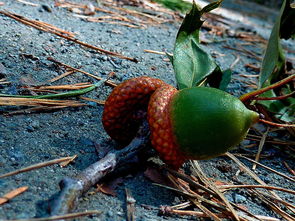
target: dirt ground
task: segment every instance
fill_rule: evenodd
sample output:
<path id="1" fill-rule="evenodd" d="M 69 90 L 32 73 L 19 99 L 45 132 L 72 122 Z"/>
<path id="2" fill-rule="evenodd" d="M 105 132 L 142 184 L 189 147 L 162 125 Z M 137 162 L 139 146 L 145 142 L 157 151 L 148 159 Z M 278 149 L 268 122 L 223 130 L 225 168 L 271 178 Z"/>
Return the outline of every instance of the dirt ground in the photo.
<path id="1" fill-rule="evenodd" d="M 26 92 L 19 86 L 28 85 L 39 85 L 63 73 L 65 69 L 46 59 L 52 57 L 61 62 L 105 78 L 111 71 L 116 73 L 112 80 L 118 83 L 130 78 L 145 75 L 162 79 L 167 83 L 175 85 L 173 69 L 165 56 L 144 52 L 145 49 L 172 52 L 175 38 L 181 20 L 175 19 L 170 15 L 162 12 L 143 10 L 147 14 L 165 16 L 168 21 L 162 24 L 148 24 L 140 28 L 133 28 L 117 24 L 91 22 L 77 17 L 65 8 L 54 7 L 54 1 L 38 0 L 33 2 L 38 5 L 33 6 L 16 1 L 2 0 L 3 4 L 0 9 L 9 11 L 31 19 L 42 21 L 76 34 L 76 38 L 87 43 L 137 59 L 139 63 L 99 53 L 92 49 L 88 49 L 70 41 L 25 25 L 0 14 L 0 79 L 5 77 L 10 84 L 0 86 L 0 93 L 17 94 Z M 116 144 L 111 141 L 102 126 L 101 119 L 103 105 L 88 101 L 87 106 L 76 108 L 66 108 L 61 110 L 26 114 L 5 115 L 20 108 L 0 106 L 0 175 L 5 173 L 40 162 L 77 154 L 78 158 L 65 168 L 55 165 L 5 178 L 0 179 L 0 197 L 17 187 L 28 186 L 28 190 L 10 201 L 0 206 L 0 220 L 29 218 L 47 216 L 47 202 L 59 189 L 58 183 L 65 176 L 73 176 L 99 159 L 94 144 L 112 147 Z M 208 28 L 202 28 L 202 38 L 205 43 L 204 48 L 208 49 L 223 69 L 229 68 L 239 58 L 233 69 L 233 79 L 228 89 L 229 92 L 237 96 L 251 90 L 256 78 L 248 78 L 244 75 L 255 75 L 258 71 L 245 67 L 246 63 L 259 66 L 265 45 L 255 42 L 251 44 L 244 39 L 236 37 L 238 33 L 254 34 L 260 32 L 267 36 L 270 32 L 276 12 L 271 9 L 246 4 L 243 11 L 247 13 L 243 18 L 249 22 L 244 23 L 235 18 L 225 18 L 215 21 L 215 25 L 222 27 L 226 30 L 222 36 Z M 80 201 L 76 211 L 101 210 L 102 215 L 79 218 L 79 220 L 90 220 L 117 221 L 126 220 L 126 204 L 125 187 L 129 188 L 136 201 L 136 220 L 144 221 L 177 220 L 199 220 L 199 218 L 187 216 L 160 216 L 157 209 L 162 205 L 173 205 L 183 202 L 183 197 L 155 185 L 143 175 L 146 168 L 144 162 L 141 168 L 123 176 L 123 181 L 116 190 L 117 197 L 109 196 L 91 189 Z M 199 162 L 209 177 L 226 182 L 232 182 L 239 167 L 227 158 L 221 157 L 215 159 Z M 261 161 L 262 163 L 276 170 L 291 176 L 289 172 L 283 164 L 285 160 L 291 168 L 295 168 L 294 156 L 289 155 L 278 146 L 266 143 L 262 154 L 269 156 Z M 235 191 L 229 191 L 226 195 L 230 201 L 243 204 L 249 211 L 256 214 L 281 218 L 264 205 L 261 201 L 250 196 L 246 191 L 240 189 Z M 267 184 L 295 190 L 294 183 L 264 169 L 258 166 L 255 173 Z M 80 73 L 75 73 L 54 83 L 55 84 L 70 84 L 84 82 L 96 82 L 96 80 Z M 85 95 L 90 98 L 104 100 L 111 91 L 113 87 L 103 86 Z M 250 149 L 243 147 L 253 143 L 246 139 L 236 152 L 255 154 L 259 143 Z M 240 1 L 225 1 L 224 8 L 238 12 Z M 255 184 L 245 173 L 241 173 L 238 178 L 241 182 Z M 291 203 L 295 202 L 294 195 L 278 193 L 283 199 Z M 295 49 L 293 41 L 284 41 L 284 48 Z M 294 66 L 295 55 L 288 49 L 287 54 Z M 262 12 L 260 17 L 246 17 L 255 14 L 255 10 Z M 76 1 L 71 2 L 84 3 L 90 2 L 96 6 L 96 1 Z M 97 12 L 96 16 L 107 15 L 102 12 Z M 252 167 L 250 163 L 243 161 L 247 166 Z M 280 139 L 290 139 L 286 136 Z M 116 10 L 103 6 L 110 10 Z"/>

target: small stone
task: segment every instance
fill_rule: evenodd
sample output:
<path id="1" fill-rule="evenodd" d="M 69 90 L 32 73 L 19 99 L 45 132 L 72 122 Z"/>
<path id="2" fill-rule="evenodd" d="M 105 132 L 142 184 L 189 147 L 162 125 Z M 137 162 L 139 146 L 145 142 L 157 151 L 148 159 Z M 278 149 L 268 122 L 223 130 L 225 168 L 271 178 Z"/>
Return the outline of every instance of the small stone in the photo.
<path id="1" fill-rule="evenodd" d="M 113 212 L 109 210 L 106 215 L 109 217 L 113 217 L 114 216 Z"/>
<path id="2" fill-rule="evenodd" d="M 43 4 L 41 5 L 42 9 L 44 9 L 46 11 L 51 13 L 52 11 L 51 7 L 45 4 Z"/>
<path id="3" fill-rule="evenodd" d="M 31 125 L 34 129 L 38 129 L 40 126 L 40 122 L 37 120 L 33 120 L 35 121 L 32 121 Z"/>
<path id="4" fill-rule="evenodd" d="M 33 132 L 34 130 L 34 128 L 30 125 L 28 126 L 27 127 L 27 131 L 29 132 Z"/>
<path id="5" fill-rule="evenodd" d="M 235 194 L 234 197 L 235 203 L 239 203 L 237 204 L 245 202 L 247 200 L 246 197 L 243 196 L 238 194 Z"/>

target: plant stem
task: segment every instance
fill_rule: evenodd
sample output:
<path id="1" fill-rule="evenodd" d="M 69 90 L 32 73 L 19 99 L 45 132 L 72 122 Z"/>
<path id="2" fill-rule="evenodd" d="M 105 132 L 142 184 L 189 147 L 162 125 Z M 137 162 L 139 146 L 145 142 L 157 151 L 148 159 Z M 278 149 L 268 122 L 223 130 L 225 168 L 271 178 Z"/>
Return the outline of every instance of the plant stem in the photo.
<path id="1" fill-rule="evenodd" d="M 291 81 L 295 79 L 295 74 L 292 75 L 277 82 L 264 88 L 259 89 L 252 92 L 247 93 L 241 96 L 239 99 L 244 103 L 249 100 L 265 92 L 281 86 L 286 84 Z"/>

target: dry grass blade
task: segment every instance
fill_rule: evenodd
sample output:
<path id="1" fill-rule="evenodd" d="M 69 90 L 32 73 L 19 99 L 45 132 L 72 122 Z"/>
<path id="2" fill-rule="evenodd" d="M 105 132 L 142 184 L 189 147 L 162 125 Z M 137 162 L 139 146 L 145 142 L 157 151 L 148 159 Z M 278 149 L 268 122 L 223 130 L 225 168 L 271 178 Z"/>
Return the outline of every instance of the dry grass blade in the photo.
<path id="1" fill-rule="evenodd" d="M 85 216 L 100 214 L 102 213 L 101 211 L 93 210 L 89 211 L 81 212 L 67 214 L 58 216 L 54 216 L 42 218 L 36 218 L 26 219 L 8 220 L 2 220 L 5 221 L 51 221 L 67 219 L 72 219 Z"/>
<path id="2" fill-rule="evenodd" d="M 235 154 L 235 156 L 245 159 L 253 163 L 255 163 L 260 166 L 272 172 L 285 178 L 288 180 L 295 182 L 295 179 L 288 176 L 269 167 L 255 161 L 251 159 L 241 155 L 237 154 Z"/>
<path id="3" fill-rule="evenodd" d="M 221 189 L 225 189 L 242 188 L 250 188 L 250 189 L 254 188 L 258 188 L 274 190 L 285 192 L 292 194 L 295 194 L 295 191 L 293 190 L 283 188 L 279 187 L 272 186 L 258 185 L 222 185 L 218 187 Z"/>
<path id="4" fill-rule="evenodd" d="M 40 5 L 38 4 L 37 4 L 23 0 L 17 0 L 18 2 L 28 5 L 32 6 L 37 7 Z"/>
<path id="5" fill-rule="evenodd" d="M 76 72 L 75 70 L 71 70 L 69 71 L 68 71 L 56 77 L 49 80 L 48 79 L 48 83 L 52 83 L 63 78 L 72 74 Z"/>
<path id="6" fill-rule="evenodd" d="M 98 104 L 104 105 L 105 103 L 105 101 L 103 100 L 99 100 L 86 97 L 81 96 L 78 98 L 80 98 L 87 101 L 94 102 Z"/>
<path id="7" fill-rule="evenodd" d="M 24 192 L 28 189 L 28 186 L 22 186 L 24 187 L 20 187 L 16 189 L 15 189 L 10 192 L 6 194 L 2 197 L 0 197 L 0 205 L 1 205 L 7 202 L 17 196 Z"/>
<path id="8" fill-rule="evenodd" d="M 46 106 L 50 107 L 54 106 L 59 107 L 79 107 L 87 105 L 76 101 L 68 100 L 60 100 L 42 99 L 26 98 L 6 97 L 0 97 L 0 106 L 38 106 L 38 107 L 42 106 Z"/>
<path id="9" fill-rule="evenodd" d="M 283 163 L 290 173 L 294 176 L 295 176 L 295 171 L 292 169 L 291 168 L 287 163 L 287 162 L 284 161 Z"/>
<path id="10" fill-rule="evenodd" d="M 118 53 L 109 51 L 92 45 L 88 44 L 77 39 L 71 34 L 65 31 L 61 31 L 61 30 L 49 24 L 42 22 L 28 19 L 23 16 L 6 11 L 0 11 L 0 14 L 2 14 L 24 24 L 35 28 L 42 31 L 51 33 L 68 40 L 76 43 L 85 47 L 90 48 L 99 52 L 102 53 L 117 57 L 123 59 L 129 60 L 134 62 L 138 62 L 137 59 L 128 57 Z"/>
<path id="11" fill-rule="evenodd" d="M 72 156 L 70 157 L 65 157 L 48 161 L 40 163 L 35 164 L 30 166 L 13 171 L 2 175 L 0 175 L 0 178 L 2 178 L 18 174 L 30 171 L 41 168 L 55 164 L 56 164 L 67 161 L 71 160 L 74 157 Z"/>
<path id="12" fill-rule="evenodd" d="M 39 86 L 26 88 L 26 89 L 34 91 L 55 90 L 78 90 L 82 89 L 87 88 L 93 85 L 94 84 L 86 83 L 80 83 L 68 85 L 59 85 L 43 86 Z"/>
<path id="13" fill-rule="evenodd" d="M 266 131 L 263 135 L 261 141 L 260 141 L 257 153 L 255 159 L 256 162 L 254 163 L 252 167 L 252 170 L 255 170 L 257 165 L 257 164 L 255 163 L 259 161 L 260 155 L 262 150 L 265 143 L 265 141 L 269 131 L 269 126 Z"/>
<path id="14" fill-rule="evenodd" d="M 63 66 L 72 70 L 78 72 L 82 73 L 97 80 L 103 80 L 103 78 L 97 76 L 87 72 L 73 67 L 69 65 L 63 63 L 56 60 L 51 57 L 46 58 L 50 61 L 51 61 L 59 65 Z M 113 82 L 114 81 L 107 80 L 106 83 L 107 85 L 115 87 L 118 85 Z"/>
<path id="15" fill-rule="evenodd" d="M 146 49 L 144 49 L 144 52 L 149 53 L 151 53 L 161 55 L 166 55 L 166 53 L 164 52 L 152 50 Z"/>
<path id="16" fill-rule="evenodd" d="M 281 209 L 281 208 L 271 201 L 258 192 L 256 191 L 252 191 L 255 192 L 257 196 L 258 195 L 261 200 L 270 207 L 274 211 L 280 215 L 285 219 L 288 221 L 294 221 L 295 217 L 292 216 Z"/>
<path id="17" fill-rule="evenodd" d="M 130 190 L 127 188 L 125 188 L 126 197 L 127 211 L 127 221 L 135 221 L 135 204 L 136 200 L 133 197 Z"/>
<path id="18" fill-rule="evenodd" d="M 64 161 L 60 163 L 59 163 L 61 167 L 65 167 L 72 162 L 77 158 L 77 155 L 75 155 L 71 157 L 72 158 L 67 161 Z"/>
<path id="19" fill-rule="evenodd" d="M 239 167 L 243 168 L 245 172 L 246 172 L 255 180 L 262 185 L 267 186 L 268 186 L 265 182 L 261 180 L 258 176 L 247 167 L 238 159 L 232 154 L 227 152 L 225 155 L 229 157 L 231 159 L 238 164 Z M 279 200 L 283 200 L 274 192 L 269 190 L 269 191 L 273 196 Z M 295 210 L 289 207 L 288 207 L 293 213 Z M 245 158 L 244 156 L 243 158 Z"/>
<path id="20" fill-rule="evenodd" d="M 259 194 L 264 196 L 270 199 L 274 202 L 280 203 L 288 207 L 293 208 L 295 209 L 295 205 L 292 204 L 286 201 L 275 198 L 275 197 L 265 193 L 261 192 L 257 190 L 256 189 L 257 194 L 258 192 Z"/>
<path id="21" fill-rule="evenodd" d="M 235 220 L 237 220 L 239 221 L 240 219 L 237 213 L 234 209 L 230 203 L 219 189 L 209 180 L 208 179 L 205 175 L 197 161 L 193 161 L 192 164 L 193 167 L 195 171 L 194 171 L 198 177 L 211 188 L 220 198 L 223 201 L 230 211 Z"/>

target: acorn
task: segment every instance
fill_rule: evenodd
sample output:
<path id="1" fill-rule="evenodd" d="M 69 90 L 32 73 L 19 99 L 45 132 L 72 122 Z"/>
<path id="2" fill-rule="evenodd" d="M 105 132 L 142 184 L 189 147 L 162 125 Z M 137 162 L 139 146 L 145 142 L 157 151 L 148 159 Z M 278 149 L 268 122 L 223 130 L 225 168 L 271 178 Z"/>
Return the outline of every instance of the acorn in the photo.
<path id="1" fill-rule="evenodd" d="M 147 117 L 151 133 L 151 141 L 152 145 L 157 151 L 161 159 L 171 167 L 178 169 L 186 160 L 191 159 L 196 160 L 209 159 L 220 155 L 224 153 L 241 142 L 246 135 L 250 127 L 259 120 L 259 114 L 246 108 L 244 104 L 237 98 L 225 92 L 218 89 L 207 87 L 194 87 L 178 90 L 172 86 L 158 79 L 147 77 L 139 77 L 125 81 L 114 89 L 106 101 L 102 120 L 104 128 L 110 137 L 121 143 L 126 144 L 131 141 L 140 126 L 140 118 L 146 117 L 143 113 L 147 112 Z"/>

